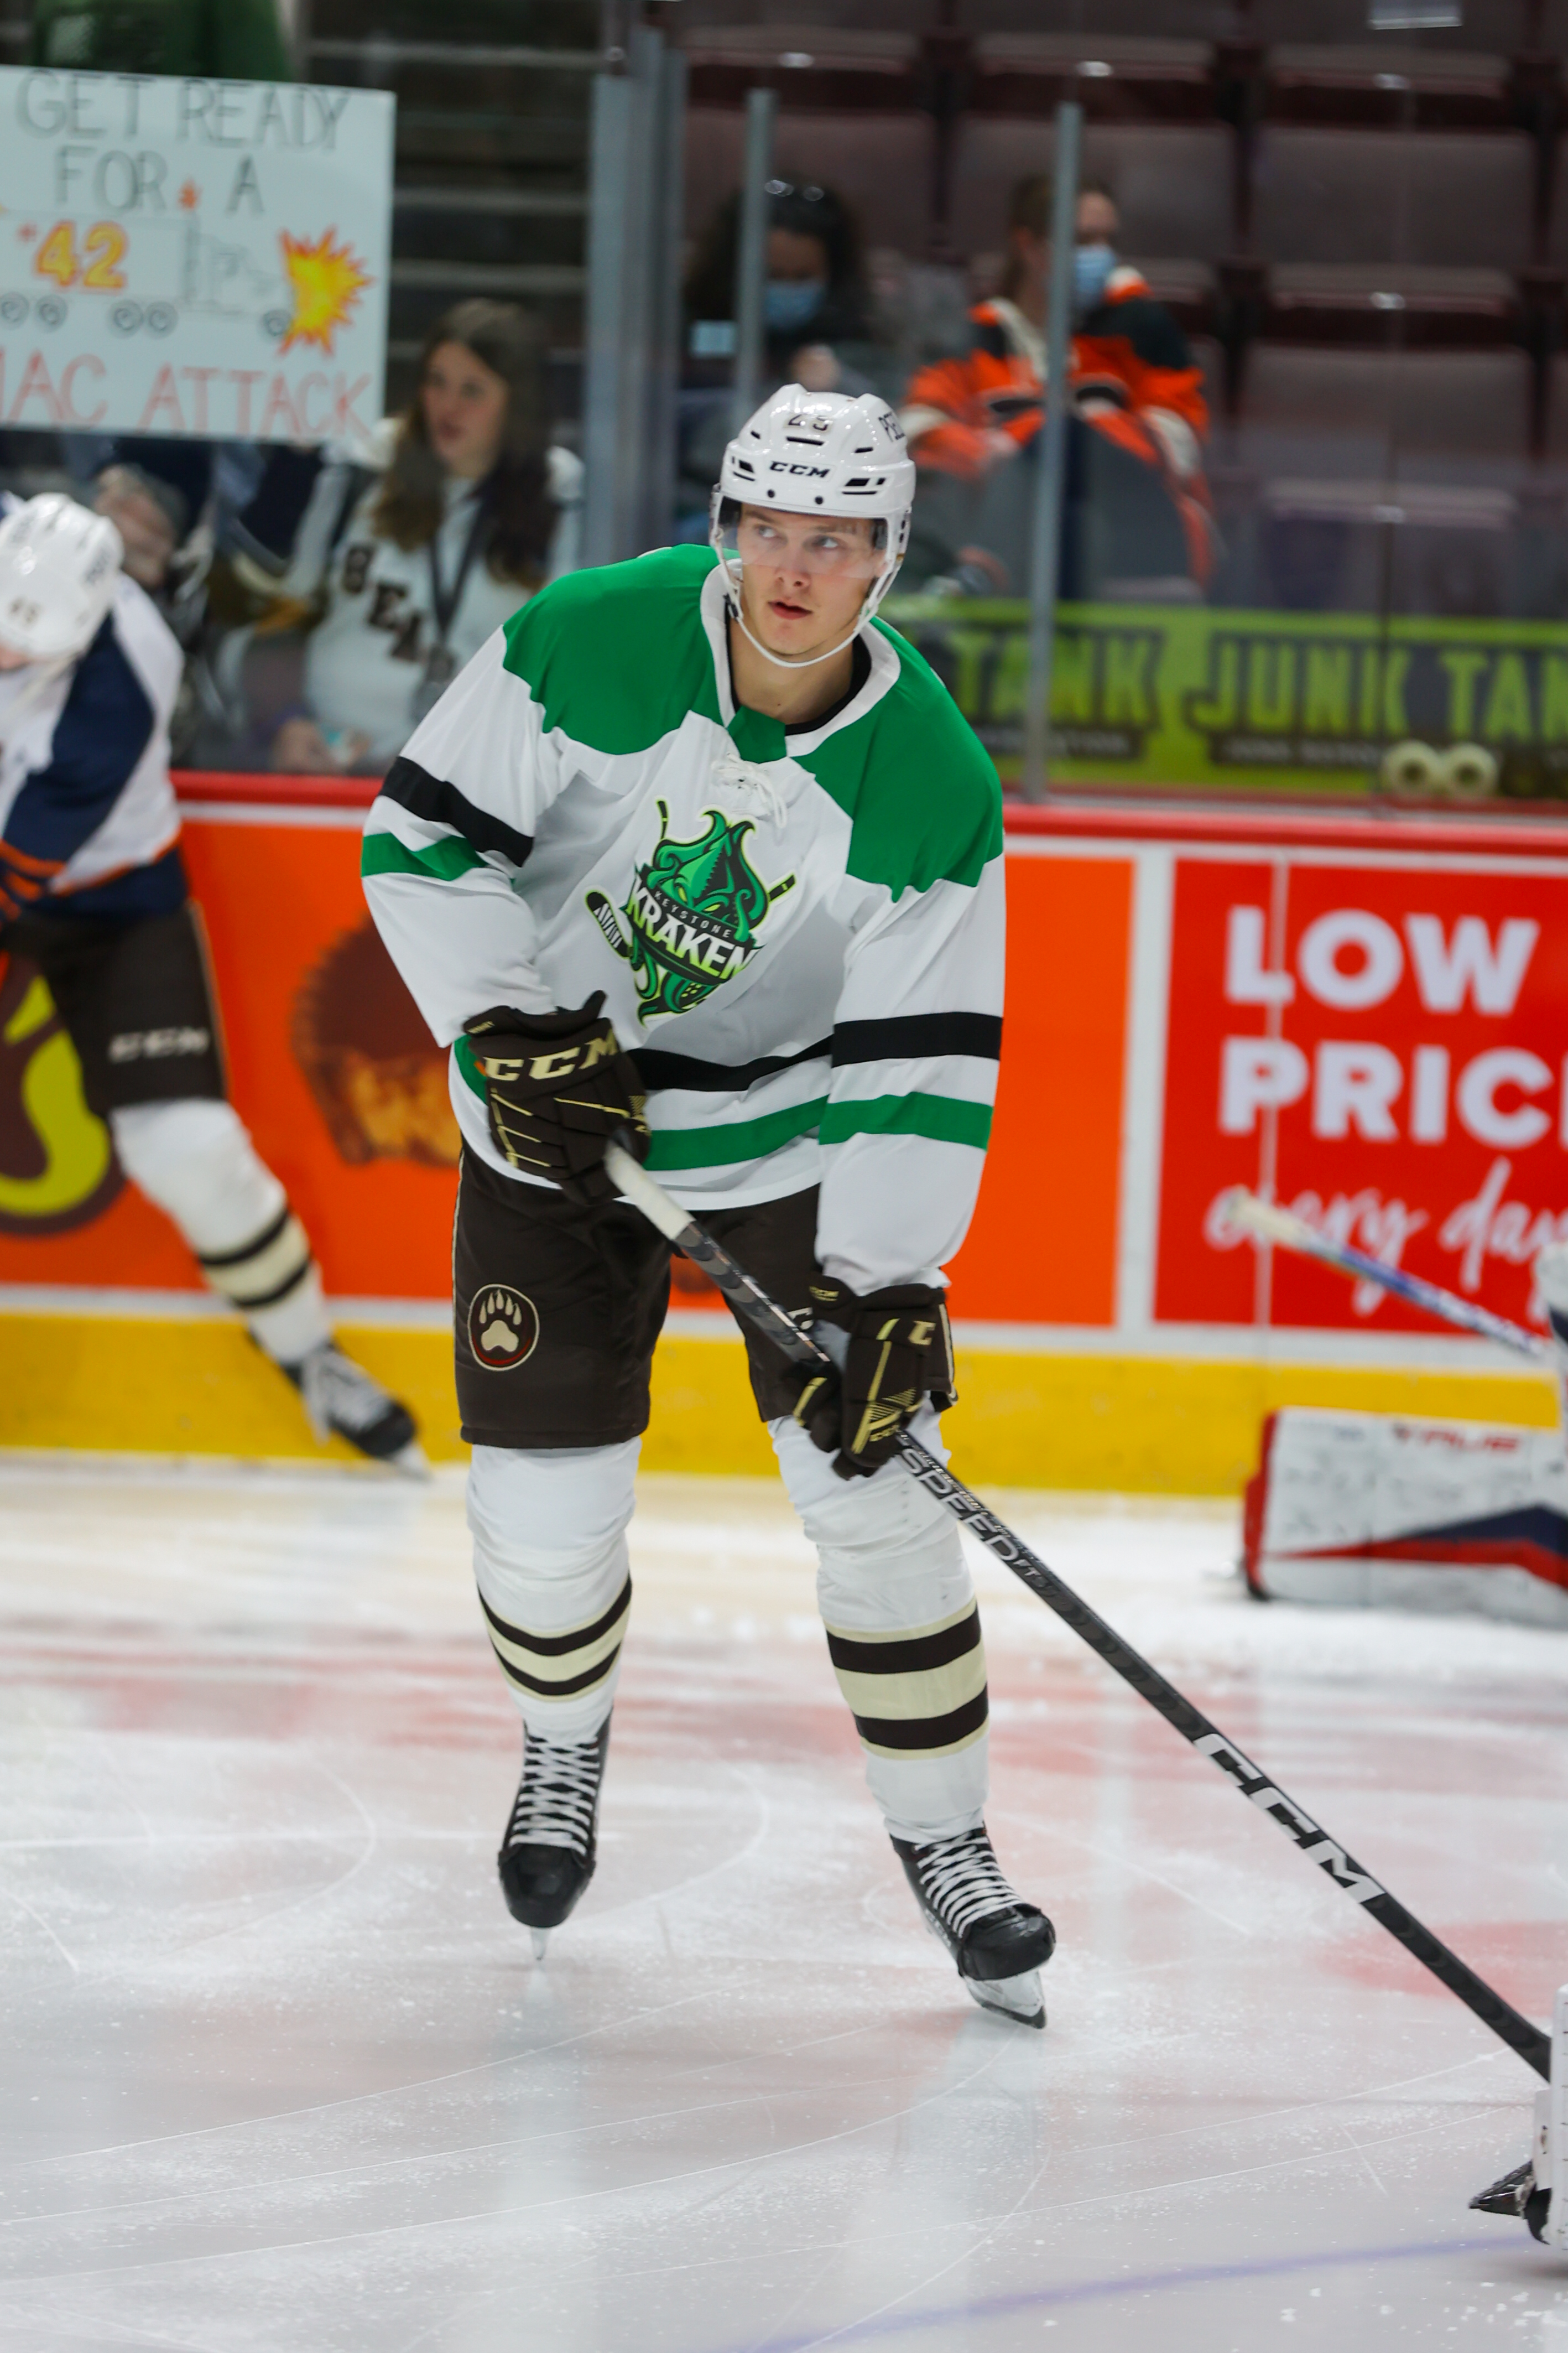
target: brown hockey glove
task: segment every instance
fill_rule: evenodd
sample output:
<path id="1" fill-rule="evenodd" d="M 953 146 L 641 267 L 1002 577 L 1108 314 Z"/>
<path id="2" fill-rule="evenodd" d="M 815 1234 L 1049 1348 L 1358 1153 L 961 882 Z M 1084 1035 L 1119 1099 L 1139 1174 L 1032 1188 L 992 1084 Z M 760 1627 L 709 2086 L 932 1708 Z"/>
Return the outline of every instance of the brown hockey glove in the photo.
<path id="1" fill-rule="evenodd" d="M 491 1138 L 510 1166 L 520 1173 L 553 1181 L 575 1199 L 587 1203 L 614 1199 L 616 1189 L 602 1166 L 608 1142 L 617 1139 L 639 1162 L 647 1158 L 649 1142 L 644 1086 L 633 1059 L 620 1048 L 610 1021 L 603 1016 L 604 992 L 596 991 L 581 1008 L 536 1016 L 502 1005 L 466 1021 L 463 1033 L 473 1041 L 475 1067 L 483 1082 Z"/>
<path id="2" fill-rule="evenodd" d="M 812 1332 L 842 1364 L 837 1375 L 806 1366 L 795 1369 L 800 1387 L 793 1414 L 820 1450 L 836 1453 L 835 1471 L 843 1478 L 871 1474 L 891 1458 L 897 1438 L 928 1397 L 940 1412 L 956 1401 L 951 1335 L 942 1290 L 911 1283 L 861 1295 L 828 1277 L 817 1275 L 809 1286 L 814 1312 Z"/>

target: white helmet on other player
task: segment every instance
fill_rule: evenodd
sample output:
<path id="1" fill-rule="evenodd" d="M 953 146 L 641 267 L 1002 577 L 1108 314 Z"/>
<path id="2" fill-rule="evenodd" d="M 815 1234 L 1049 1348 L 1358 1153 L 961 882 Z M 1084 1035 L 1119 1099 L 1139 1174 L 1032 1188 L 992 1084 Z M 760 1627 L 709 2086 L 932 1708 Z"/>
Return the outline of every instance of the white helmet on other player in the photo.
<path id="1" fill-rule="evenodd" d="M 47 493 L 16 507 L 0 523 L 0 648 L 33 661 L 66 662 L 87 650 L 110 609 L 124 551 L 114 524 L 60 493 Z"/>
<path id="2" fill-rule="evenodd" d="M 863 575 L 868 584 L 855 628 L 870 618 L 891 586 L 907 547 L 916 475 L 899 419 L 879 396 L 810 392 L 793 383 L 770 396 L 726 446 L 719 480 L 711 497 L 710 538 L 728 577 L 730 611 L 756 649 L 783 667 L 809 667 L 842 650 L 842 645 L 803 660 L 775 655 L 759 644 L 747 626 L 741 607 L 740 581 L 745 557 L 740 536 L 742 507 L 773 508 L 783 513 L 825 519 L 863 518 L 868 523 Z"/>

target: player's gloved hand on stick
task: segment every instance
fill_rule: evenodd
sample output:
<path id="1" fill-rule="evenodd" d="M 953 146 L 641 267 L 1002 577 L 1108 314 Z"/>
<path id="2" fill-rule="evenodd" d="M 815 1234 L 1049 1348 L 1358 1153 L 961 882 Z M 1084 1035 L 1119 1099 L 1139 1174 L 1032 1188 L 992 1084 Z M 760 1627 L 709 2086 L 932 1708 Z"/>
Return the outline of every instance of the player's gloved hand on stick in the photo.
<path id="1" fill-rule="evenodd" d="M 820 1450 L 836 1453 L 835 1471 L 843 1478 L 872 1474 L 891 1458 L 898 1436 L 929 1397 L 940 1412 L 956 1401 L 952 1353 L 944 1292 L 933 1286 L 909 1283 L 862 1295 L 829 1277 L 818 1275 L 809 1287 L 814 1311 L 812 1332 L 841 1363 L 837 1374 L 797 1367 L 800 1388 L 793 1414 Z"/>
<path id="2" fill-rule="evenodd" d="M 602 1166 L 605 1150 L 613 1138 L 640 1162 L 647 1159 L 649 1142 L 644 1086 L 634 1061 L 619 1045 L 610 1021 L 603 1016 L 604 991 L 595 991 L 581 1008 L 540 1015 L 501 1005 L 467 1020 L 463 1030 L 474 1045 L 474 1064 L 483 1082 L 491 1138 L 510 1166 L 524 1174 L 552 1180 L 574 1198 L 586 1203 L 614 1199 L 616 1189 Z"/>

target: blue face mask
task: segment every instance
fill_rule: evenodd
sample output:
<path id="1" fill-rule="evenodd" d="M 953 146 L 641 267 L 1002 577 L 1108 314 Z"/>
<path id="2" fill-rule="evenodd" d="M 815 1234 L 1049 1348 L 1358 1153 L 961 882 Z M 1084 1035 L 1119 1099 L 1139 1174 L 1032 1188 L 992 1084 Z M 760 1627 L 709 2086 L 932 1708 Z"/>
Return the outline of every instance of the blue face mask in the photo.
<path id="1" fill-rule="evenodd" d="M 775 333 L 799 330 L 806 326 L 821 308 L 826 288 L 822 280 L 767 280 L 764 293 L 764 318 L 767 328 Z"/>
<path id="2" fill-rule="evenodd" d="M 1113 248 L 1104 243 L 1077 245 L 1073 257 L 1073 280 L 1075 301 L 1079 311 L 1090 311 L 1102 300 L 1108 281 L 1118 262 Z"/>

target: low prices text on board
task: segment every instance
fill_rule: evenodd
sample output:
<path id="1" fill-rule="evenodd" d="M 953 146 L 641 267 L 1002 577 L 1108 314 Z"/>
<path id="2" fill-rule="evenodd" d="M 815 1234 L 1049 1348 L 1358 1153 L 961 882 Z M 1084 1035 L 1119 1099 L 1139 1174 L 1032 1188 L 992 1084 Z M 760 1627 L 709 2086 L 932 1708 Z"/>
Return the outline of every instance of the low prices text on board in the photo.
<path id="1" fill-rule="evenodd" d="M 11 427 L 289 440 L 363 440 L 383 408 L 395 100 L 385 92 L 41 69 L 0 70 L 0 419 Z"/>
<path id="2" fill-rule="evenodd" d="M 1317 1266 L 1278 1253 L 1261 1258 L 1226 1229 L 1215 1205 L 1231 1185 L 1263 1190 L 1335 1236 L 1516 1319 L 1542 1322 L 1531 1269 L 1542 1243 L 1568 1232 L 1568 875 L 1488 870 L 1239 858 L 1236 860 L 1177 860 L 1156 1314 L 1164 1322 L 1429 1329 L 1428 1321 L 1368 1283 L 1352 1288 Z"/>

